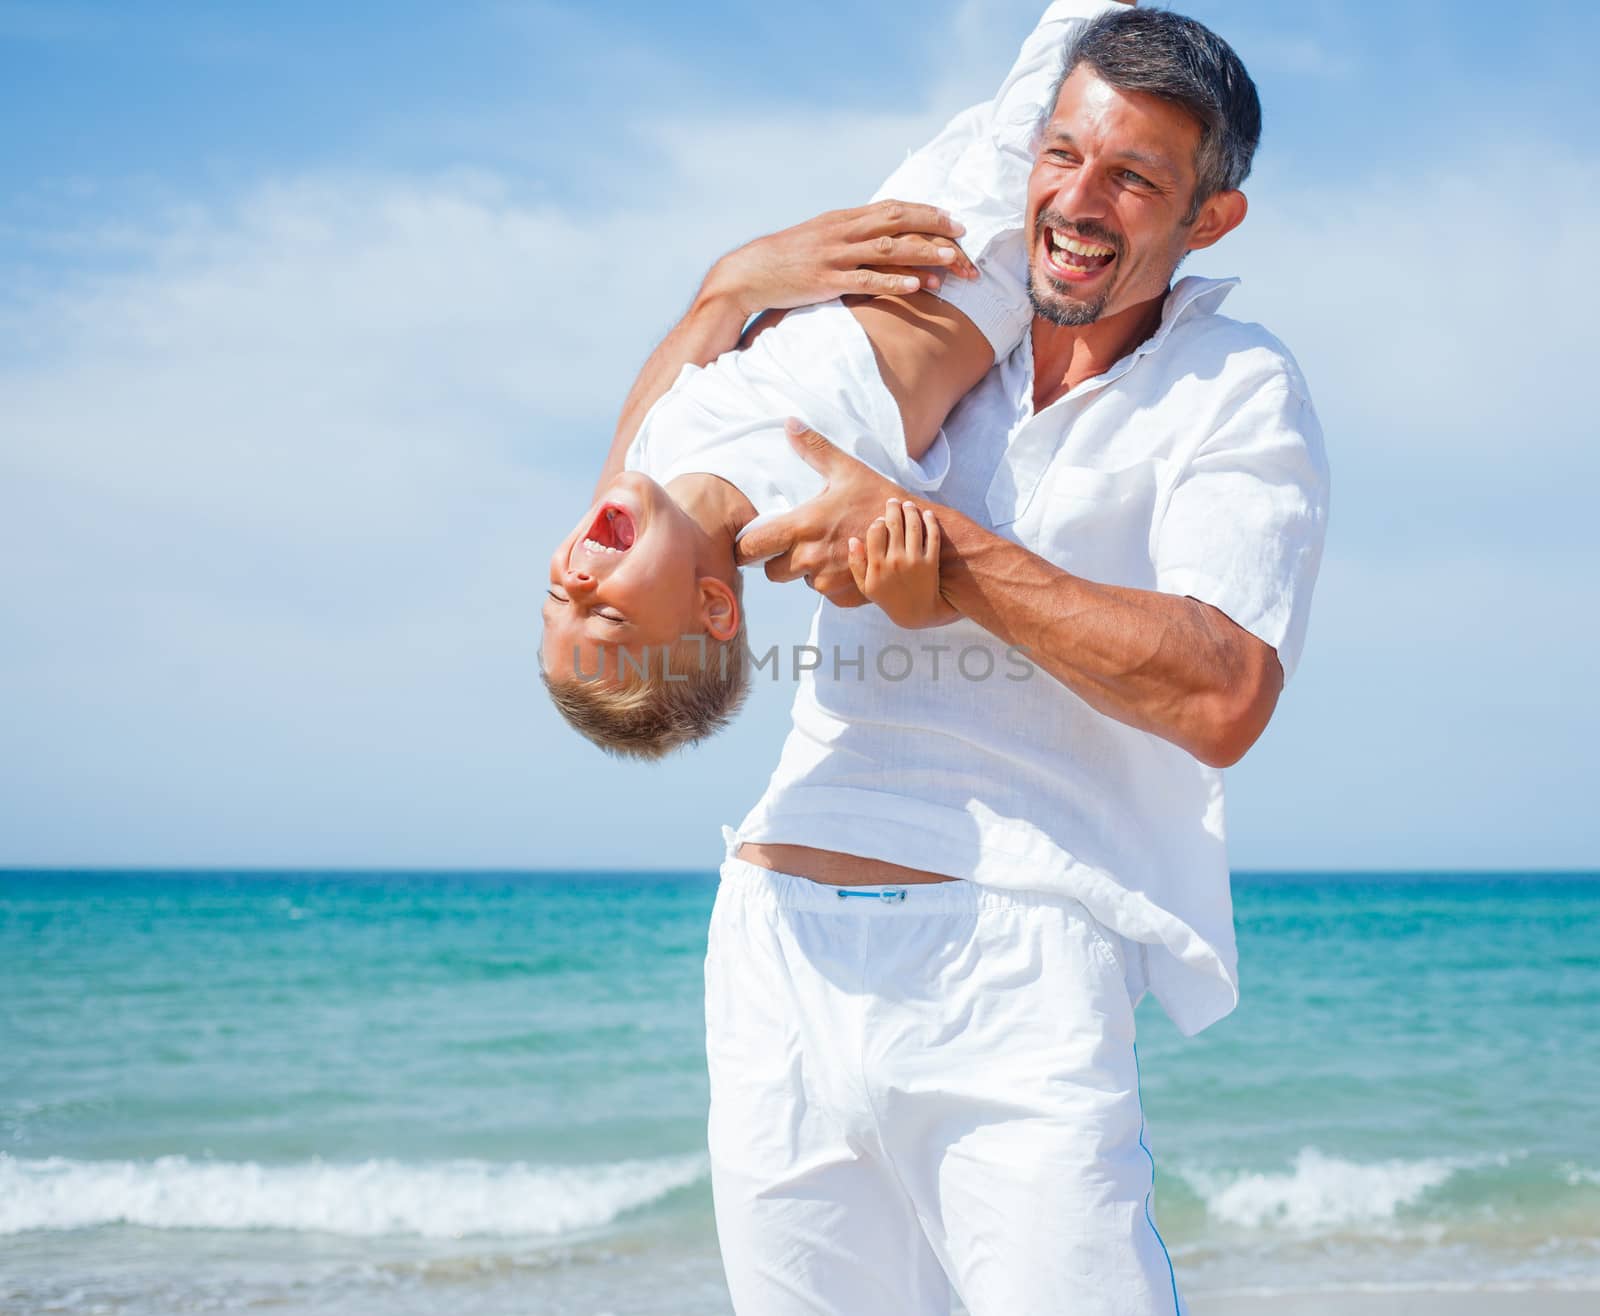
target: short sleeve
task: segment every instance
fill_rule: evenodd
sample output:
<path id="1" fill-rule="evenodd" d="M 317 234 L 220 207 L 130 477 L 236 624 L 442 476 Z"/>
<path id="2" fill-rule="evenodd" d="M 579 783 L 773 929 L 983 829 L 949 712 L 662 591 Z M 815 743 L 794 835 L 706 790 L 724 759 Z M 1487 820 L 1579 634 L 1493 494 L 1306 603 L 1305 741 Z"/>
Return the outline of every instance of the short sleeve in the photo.
<path id="1" fill-rule="evenodd" d="M 942 431 L 919 460 L 908 456 L 899 406 L 882 378 L 870 338 L 855 316 L 837 300 L 795 310 L 746 349 L 726 353 L 704 368 L 686 364 L 670 389 L 648 410 L 623 462 L 664 485 L 681 475 L 712 474 L 738 487 L 759 514 L 787 510 L 819 493 L 825 482 L 795 451 L 783 430 L 786 417 L 796 415 L 851 455 L 907 489 L 927 494 L 938 487 L 950 467 L 950 445 Z"/>
<path id="2" fill-rule="evenodd" d="M 940 487 L 950 468 L 950 447 L 945 432 L 941 429 L 921 459 L 903 456 L 903 470 L 887 472 L 908 489 L 921 492 L 935 491 Z M 863 454 L 862 459 L 872 464 L 872 454 Z"/>
<path id="3" fill-rule="evenodd" d="M 1311 404 L 1289 377 L 1266 382 L 1200 444 L 1180 474 L 1156 531 L 1156 588 L 1163 592 L 1190 596 L 1215 607 L 1276 650 L 1287 683 L 1296 668 L 1304 646 L 1313 591 L 1322 556 L 1328 511 L 1329 476 L 1320 427 Z"/>
<path id="4" fill-rule="evenodd" d="M 662 445 L 654 440 L 656 413 L 672 406 L 672 401 L 703 368 L 691 362 L 683 365 L 673 383 L 647 410 L 624 455 L 623 469 L 637 471 L 659 481 L 664 478 L 667 466 L 673 454 L 661 452 Z"/>

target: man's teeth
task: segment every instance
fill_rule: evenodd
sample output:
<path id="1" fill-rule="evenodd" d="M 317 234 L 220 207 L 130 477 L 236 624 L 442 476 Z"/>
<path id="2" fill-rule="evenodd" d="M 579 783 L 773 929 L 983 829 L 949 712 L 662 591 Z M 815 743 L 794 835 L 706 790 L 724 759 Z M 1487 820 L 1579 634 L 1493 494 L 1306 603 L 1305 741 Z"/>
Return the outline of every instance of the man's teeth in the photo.
<path id="1" fill-rule="evenodd" d="M 619 548 L 603 544 L 586 536 L 583 542 L 585 547 L 591 551 L 611 553 L 616 553 L 620 554 L 623 550 Z"/>
<path id="2" fill-rule="evenodd" d="M 1092 257 L 1106 257 L 1114 254 L 1114 248 L 1095 243 L 1087 242 L 1052 231 L 1051 236 L 1053 244 L 1057 249 L 1062 249 L 1081 256 Z"/>

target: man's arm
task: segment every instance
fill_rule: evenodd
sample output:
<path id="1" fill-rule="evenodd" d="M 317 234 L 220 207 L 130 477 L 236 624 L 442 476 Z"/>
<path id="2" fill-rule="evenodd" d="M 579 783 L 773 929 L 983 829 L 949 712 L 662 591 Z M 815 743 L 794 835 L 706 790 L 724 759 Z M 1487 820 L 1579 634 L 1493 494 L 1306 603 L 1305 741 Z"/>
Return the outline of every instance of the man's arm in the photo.
<path id="1" fill-rule="evenodd" d="M 1036 664 L 1104 715 L 1174 743 L 1211 767 L 1228 767 L 1239 760 L 1265 729 L 1283 686 L 1283 673 L 1275 650 L 1215 608 L 1190 597 L 1101 584 L 1073 575 L 950 509 L 941 508 L 940 591 L 947 601 L 999 639 L 1022 648 Z M 860 535 L 890 497 L 920 501 L 805 427 L 792 423 L 789 431 L 797 449 L 828 481 L 824 492 L 798 509 L 746 533 L 737 544 L 741 562 L 774 556 L 765 569 L 774 581 L 807 577 L 814 588 L 842 607 L 862 603 L 849 569 L 848 539 Z"/>
<path id="2" fill-rule="evenodd" d="M 964 228 L 938 208 L 890 200 L 826 214 L 745 245 L 717 261 L 685 314 L 648 358 L 627 397 L 594 493 L 597 498 L 624 467 L 626 454 L 646 414 L 688 364 L 702 366 L 740 345 L 740 333 L 752 315 L 770 309 L 781 310 L 821 302 L 846 294 L 904 294 L 939 287 L 943 266 L 962 277 L 975 278 L 978 272 L 954 244 Z"/>
<path id="3" fill-rule="evenodd" d="M 1022 647 L 1033 661 L 1101 713 L 1175 743 L 1209 766 L 1223 769 L 1239 761 L 1268 725 L 1284 683 L 1276 651 L 1212 606 L 1191 597 L 1098 583 L 1074 575 L 946 508 L 938 513 L 943 537 L 940 565 L 940 593 L 958 610 L 1004 642 Z"/>
<path id="4" fill-rule="evenodd" d="M 624 468 L 626 454 L 645 416 L 657 400 L 669 390 L 685 364 L 704 365 L 737 345 L 745 320 L 739 299 L 713 285 L 710 275 L 685 314 L 650 354 L 628 393 L 593 495 L 597 500 Z"/>

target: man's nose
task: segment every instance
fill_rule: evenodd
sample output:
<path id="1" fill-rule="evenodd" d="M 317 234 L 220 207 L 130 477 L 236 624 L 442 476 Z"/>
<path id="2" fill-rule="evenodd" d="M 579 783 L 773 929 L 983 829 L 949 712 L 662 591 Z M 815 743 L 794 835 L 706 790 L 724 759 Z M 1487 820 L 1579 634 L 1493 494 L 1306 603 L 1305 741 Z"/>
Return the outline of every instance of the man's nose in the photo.
<path id="1" fill-rule="evenodd" d="M 1072 219 L 1099 219 L 1109 211 L 1109 194 L 1104 180 L 1097 171 L 1081 167 L 1069 174 L 1050 201 L 1051 208 Z"/>

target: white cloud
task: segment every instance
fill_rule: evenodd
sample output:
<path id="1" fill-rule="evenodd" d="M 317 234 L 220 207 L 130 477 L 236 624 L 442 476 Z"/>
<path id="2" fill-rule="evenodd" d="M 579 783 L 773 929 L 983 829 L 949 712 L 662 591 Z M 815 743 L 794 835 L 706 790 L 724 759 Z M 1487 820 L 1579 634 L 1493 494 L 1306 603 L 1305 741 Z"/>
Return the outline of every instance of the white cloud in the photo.
<path id="1" fill-rule="evenodd" d="M 535 611 L 544 556 L 583 505 L 627 383 L 715 254 L 740 238 L 862 193 L 913 119 L 654 124 L 650 224 L 610 205 L 552 207 L 491 176 L 278 179 L 218 206 L 185 206 L 139 232 L 80 237 L 93 253 L 114 253 L 116 273 L 79 272 L 11 302 L 2 327 L 27 348 L 0 363 L 0 598 L 6 617 L 3 825 L 9 859 L 277 860 L 538 862 L 552 852 L 530 792 L 571 783 L 574 764 L 598 757 L 553 721 L 534 680 Z M 649 776 L 667 798 L 705 798 L 682 772 Z M 697 768 L 721 763 L 728 788 L 749 779 L 720 746 L 699 756 Z M 797 631 L 810 600 L 795 592 L 778 603 L 786 634 Z M 770 692 L 762 753 L 775 742 L 779 692 Z"/>
<path id="2" fill-rule="evenodd" d="M 1334 551 L 1323 566 L 1305 659 L 1261 742 L 1228 775 L 1230 850 L 1235 867 L 1402 867 L 1479 868 L 1592 867 L 1597 861 L 1593 829 L 1581 821 L 1592 813 L 1592 746 L 1600 735 L 1600 704 L 1587 669 L 1600 629 L 1575 600 L 1591 592 L 1592 562 L 1551 556 L 1534 565 L 1467 544 L 1451 543 L 1409 560 Z"/>
<path id="3" fill-rule="evenodd" d="M 713 256 L 746 236 L 867 194 L 903 151 L 937 127 L 937 111 L 665 119 L 638 130 L 637 204 L 618 205 L 616 187 L 559 205 L 493 175 L 287 177 L 88 243 L 79 273 L 11 303 L 0 330 L 21 347 L 0 364 L 0 590 L 7 640 L 0 663 L 9 709 L 0 730 L 0 860 L 551 863 L 714 862 L 715 822 L 737 818 L 777 750 L 785 689 L 766 690 L 744 725 L 673 770 L 611 766 L 557 725 L 534 681 L 535 600 L 547 547 L 582 505 L 627 382 Z M 1387 854 L 1463 856 L 1499 801 L 1545 807 L 1551 853 L 1578 854 L 1540 780 L 1540 753 L 1569 754 L 1600 726 L 1574 660 L 1595 638 L 1569 604 L 1586 583 L 1569 556 L 1595 460 L 1575 382 L 1586 372 L 1586 252 L 1600 194 L 1592 161 L 1506 150 L 1393 176 L 1294 191 L 1264 178 L 1247 228 L 1195 268 L 1247 273 L 1237 309 L 1277 329 L 1306 364 L 1327 426 L 1334 471 L 1334 532 L 1305 667 L 1266 743 L 1235 772 L 1234 825 L 1240 863 L 1382 862 Z M 811 601 L 801 590 L 754 590 L 758 643 L 796 635 Z M 1567 199 L 1497 271 L 1485 238 L 1532 232 L 1520 206 L 1553 175 Z M 1494 526 L 1437 503 L 1437 473 L 1467 509 L 1502 507 Z M 1514 480 L 1531 470 L 1545 501 L 1516 502 Z M 96 250 L 114 252 L 116 273 L 93 273 Z"/>
<path id="4" fill-rule="evenodd" d="M 1268 74 L 1325 79 L 1345 79 L 1355 71 L 1353 61 L 1325 37 L 1313 37 L 1299 33 L 1234 30 L 1231 26 L 1225 34 L 1255 78 Z"/>
<path id="5" fill-rule="evenodd" d="M 1245 281 L 1227 305 L 1229 314 L 1262 321 L 1286 340 L 1305 369 L 1325 427 L 1334 471 L 1334 531 L 1356 529 L 1344 551 L 1438 558 L 1462 543 L 1490 544 L 1507 553 L 1567 552 L 1590 540 L 1584 490 L 1600 476 L 1600 463 L 1581 389 L 1590 368 L 1591 310 L 1598 286 L 1590 254 L 1600 235 L 1600 160 L 1556 149 L 1486 144 L 1467 155 L 1420 163 L 1403 173 L 1381 165 L 1370 175 L 1295 188 L 1269 173 L 1249 185 L 1254 208 L 1239 232 L 1191 261 L 1196 272 L 1241 273 Z M 1564 203 L 1530 220 L 1526 201 L 1550 187 L 1558 179 Z"/>

